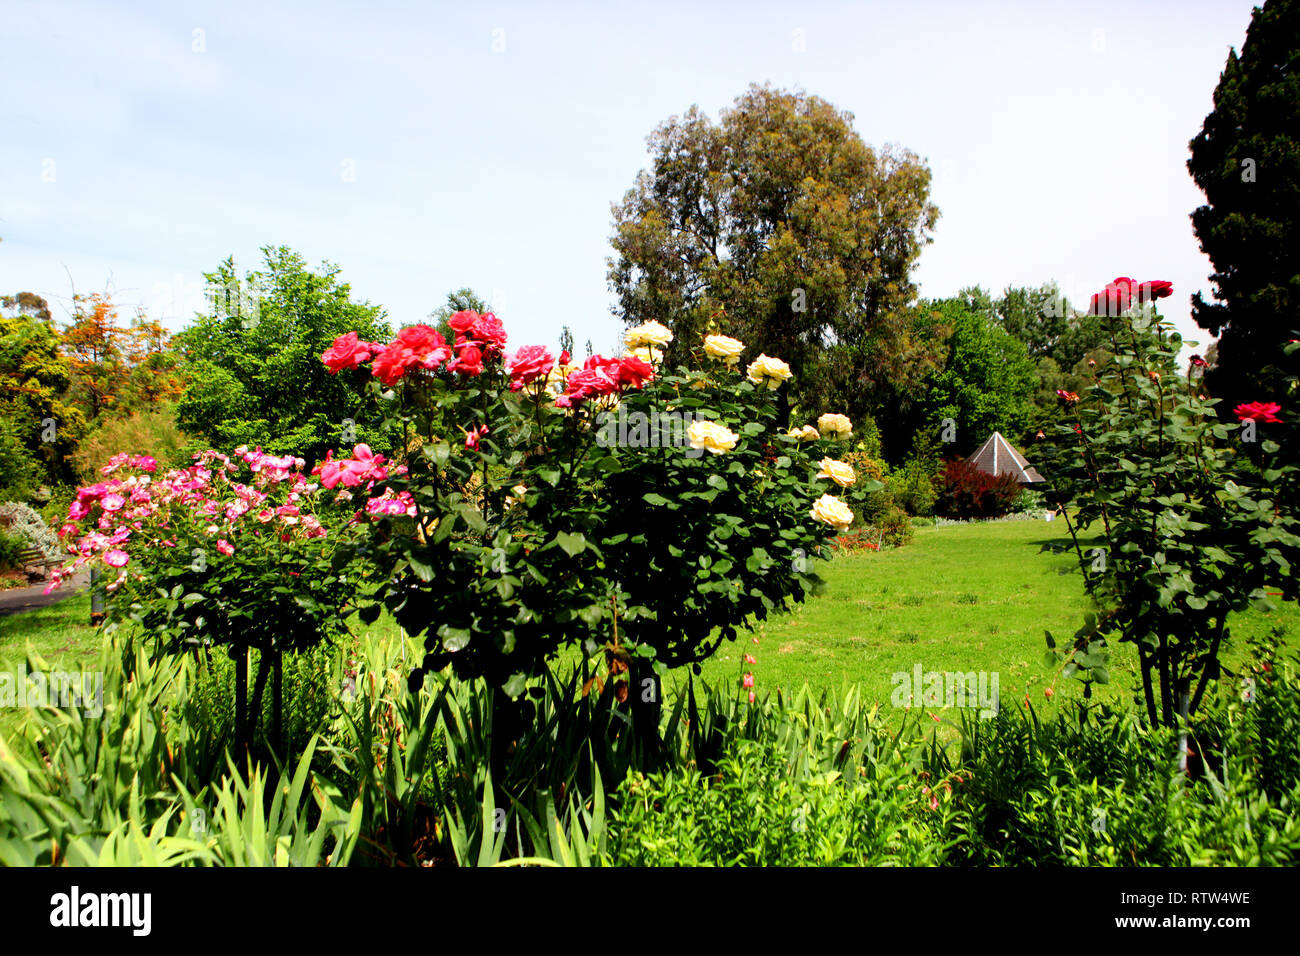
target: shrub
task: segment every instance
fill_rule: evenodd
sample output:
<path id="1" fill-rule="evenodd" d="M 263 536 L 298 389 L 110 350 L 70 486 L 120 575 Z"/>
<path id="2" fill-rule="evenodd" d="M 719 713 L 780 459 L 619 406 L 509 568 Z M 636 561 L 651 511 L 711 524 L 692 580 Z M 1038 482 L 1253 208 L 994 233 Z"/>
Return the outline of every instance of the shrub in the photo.
<path id="1" fill-rule="evenodd" d="M 66 557 L 63 548 L 57 536 L 48 526 L 40 513 L 28 505 L 14 502 L 2 502 L 0 506 L 0 528 L 7 528 L 11 534 L 15 534 L 25 542 L 24 547 L 30 546 L 38 549 L 49 562 L 57 562 Z"/>
<path id="2" fill-rule="evenodd" d="M 164 469 L 189 464 L 186 449 L 187 439 L 177 425 L 174 405 L 166 403 L 124 415 L 102 416 L 96 420 L 92 430 L 81 442 L 72 460 L 80 476 L 93 481 L 98 480 L 99 471 L 108 465 L 113 457 L 122 452 L 153 457 Z"/>
<path id="3" fill-rule="evenodd" d="M 888 480 L 888 487 L 895 501 L 911 515 L 920 517 L 931 516 L 938 494 L 934 484 L 934 471 L 928 461 L 911 457 L 904 465 L 890 473 Z"/>
<path id="4" fill-rule="evenodd" d="M 961 519 L 1000 517 L 1013 511 L 1024 489 L 1012 475 L 991 476 L 964 459 L 950 459 L 946 464 L 939 483 L 936 511 L 946 517 Z"/>
<path id="5" fill-rule="evenodd" d="M 21 564 L 20 554 L 29 546 L 25 538 L 0 526 L 0 570 L 6 570 L 19 568 Z"/>
<path id="6" fill-rule="evenodd" d="M 911 542 L 914 532 L 910 519 L 906 512 L 897 506 L 892 506 L 872 521 L 871 528 L 876 535 L 879 545 L 889 547 L 900 547 Z"/>

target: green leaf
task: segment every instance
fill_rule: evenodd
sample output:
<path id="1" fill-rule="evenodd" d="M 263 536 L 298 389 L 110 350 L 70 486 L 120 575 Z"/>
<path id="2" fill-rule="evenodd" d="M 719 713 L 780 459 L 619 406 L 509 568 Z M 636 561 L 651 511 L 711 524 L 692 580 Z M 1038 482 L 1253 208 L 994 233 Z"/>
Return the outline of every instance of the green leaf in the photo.
<path id="1" fill-rule="evenodd" d="M 434 577 L 434 568 L 424 555 L 413 550 L 408 556 L 408 561 L 412 570 L 421 581 L 427 583 L 432 581 Z"/>
<path id="2" fill-rule="evenodd" d="M 657 493 L 646 493 L 643 497 L 644 501 L 653 506 L 663 506 L 671 504 L 669 499 Z"/>
<path id="3" fill-rule="evenodd" d="M 470 642 L 471 632 L 467 629 L 453 628 L 445 624 L 438 627 L 437 634 L 442 640 L 442 645 L 445 650 L 453 653 L 461 650 Z"/>
<path id="4" fill-rule="evenodd" d="M 587 545 L 585 537 L 581 534 L 573 534 L 566 532 L 558 532 L 556 536 L 556 541 L 569 557 L 573 557 L 585 549 Z"/>
<path id="5" fill-rule="evenodd" d="M 512 699 L 516 699 L 524 693 L 526 689 L 526 676 L 522 673 L 513 673 L 502 686 L 502 690 Z"/>

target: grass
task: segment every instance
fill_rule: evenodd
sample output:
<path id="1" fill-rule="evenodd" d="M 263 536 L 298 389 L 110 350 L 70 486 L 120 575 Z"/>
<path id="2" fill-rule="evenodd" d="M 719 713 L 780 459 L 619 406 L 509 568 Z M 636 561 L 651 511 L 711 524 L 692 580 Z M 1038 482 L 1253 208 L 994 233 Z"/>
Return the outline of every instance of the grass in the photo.
<path id="1" fill-rule="evenodd" d="M 1069 537 L 1043 522 L 1016 521 L 917 529 L 913 543 L 902 549 L 841 555 L 824 568 L 825 591 L 793 612 L 759 624 L 756 645 L 750 637 L 725 647 L 703 667 L 702 678 L 710 683 L 737 682 L 744 671 L 753 671 L 759 693 L 809 686 L 837 691 L 850 684 L 860 685 L 865 700 L 877 702 L 887 723 L 900 714 L 891 705 L 895 674 L 912 674 L 918 663 L 924 672 L 996 672 L 1003 706 L 1029 698 L 1038 710 L 1083 695 L 1080 682 L 1062 678 L 1044 665 L 1045 631 L 1050 631 L 1060 646 L 1072 637 L 1089 609 L 1074 553 L 1056 553 L 1043 546 L 1069 544 Z M 1263 638 L 1274 626 L 1283 628 L 1289 641 L 1300 629 L 1300 611 L 1290 605 L 1270 614 L 1250 610 L 1229 623 L 1235 640 L 1226 657 L 1241 658 L 1246 637 Z M 1112 646 L 1111 684 L 1097 688 L 1094 698 L 1130 703 L 1140 691 L 1136 655 L 1130 645 Z M 757 657 L 756 665 L 744 665 L 745 652 Z M 1055 692 L 1049 704 L 1043 691 L 1050 686 Z M 926 708 L 940 716 L 946 708 Z"/>
<path id="2" fill-rule="evenodd" d="M 1080 682 L 1061 679 L 1043 663 L 1044 631 L 1051 631 L 1061 645 L 1073 635 L 1089 608 L 1072 553 L 1056 553 L 1043 547 L 1068 543 L 1068 537 L 1045 523 L 1018 521 L 917 529 L 913 544 L 901 549 L 840 555 L 822 568 L 825 591 L 794 611 L 760 623 L 754 635 L 725 646 L 702 667 L 702 679 L 713 685 L 738 684 L 744 671 L 753 671 L 759 693 L 796 690 L 803 685 L 835 691 L 856 683 L 868 702 L 877 702 L 887 723 L 901 719 L 903 712 L 891 706 L 895 674 L 912 674 L 918 664 L 924 672 L 997 673 L 999 696 L 1003 706 L 1030 699 L 1039 710 L 1082 695 Z M 75 666 L 94 656 L 100 644 L 97 632 L 88 626 L 89 599 L 83 594 L 42 609 L 0 617 L 0 661 L 17 661 L 29 640 L 53 668 Z M 1290 605 L 1272 613 L 1246 611 L 1230 623 L 1233 639 L 1225 658 L 1241 659 L 1246 638 L 1261 638 L 1280 627 L 1288 644 L 1300 630 L 1300 610 Z M 1128 645 L 1112 647 L 1111 684 L 1097 689 L 1099 698 L 1127 703 L 1140 691 L 1134 653 Z M 367 632 L 396 637 L 396 626 L 385 613 Z M 685 671 L 668 678 L 666 694 L 684 684 Z M 0 731 L 13 718 L 0 710 Z M 746 666 L 741 657 L 753 653 L 758 663 Z M 946 708 L 925 708 L 942 718 Z M 1050 703 L 1044 697 L 1048 686 L 1055 691 Z"/>

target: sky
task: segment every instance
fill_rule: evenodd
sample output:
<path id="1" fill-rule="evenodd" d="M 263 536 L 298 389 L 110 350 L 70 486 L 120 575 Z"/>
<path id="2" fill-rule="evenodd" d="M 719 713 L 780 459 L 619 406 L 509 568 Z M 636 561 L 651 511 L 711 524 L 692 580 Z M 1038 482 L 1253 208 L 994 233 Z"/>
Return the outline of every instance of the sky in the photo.
<path id="1" fill-rule="evenodd" d="M 657 125 L 695 104 L 714 118 L 753 82 L 813 93 L 854 115 L 854 128 L 869 145 L 907 147 L 929 162 L 940 220 L 913 273 L 923 296 L 941 297 L 976 284 L 992 290 L 1056 280 L 1076 306 L 1116 276 L 1172 280 L 1175 294 L 1161 305 L 1187 338 L 1210 341 L 1189 319 L 1191 293 L 1213 291 L 1188 215 L 1204 200 L 1185 169 L 1189 141 L 1199 132 L 1230 47 L 1240 50 L 1251 15 L 1250 1 L 1051 3 L 914 2 L 396 3 L 6 3 L 0 81 L 0 293 L 41 293 L 65 321 L 73 292 L 111 291 L 127 316 L 138 306 L 178 330 L 203 306 L 203 275 L 231 255 L 242 272 L 260 265 L 263 245 L 288 245 L 311 263 L 337 263 L 355 298 L 384 306 L 395 326 L 423 321 L 451 290 L 468 285 L 491 302 L 518 344 L 556 342 L 562 324 L 607 351 L 621 332 L 606 278 L 611 210 L 647 164 L 646 138 Z"/>

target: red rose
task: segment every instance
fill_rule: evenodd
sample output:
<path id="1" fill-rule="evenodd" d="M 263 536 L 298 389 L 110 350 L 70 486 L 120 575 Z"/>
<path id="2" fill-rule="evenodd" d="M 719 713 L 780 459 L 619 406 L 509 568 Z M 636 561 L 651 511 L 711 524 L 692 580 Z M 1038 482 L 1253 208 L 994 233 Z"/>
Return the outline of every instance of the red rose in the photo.
<path id="1" fill-rule="evenodd" d="M 1276 418 L 1276 413 L 1282 409 L 1278 403 L 1253 402 L 1237 406 L 1234 410 L 1240 421 L 1244 421 L 1249 419 L 1269 423 L 1280 423 L 1282 419 Z"/>
<path id="2" fill-rule="evenodd" d="M 393 343 L 382 350 L 373 362 L 372 369 L 376 377 L 385 385 L 392 386 L 404 375 L 408 367 L 409 352 L 398 343 Z"/>
<path id="3" fill-rule="evenodd" d="M 536 379 L 547 375 L 554 366 L 554 359 L 549 350 L 543 346 L 532 345 L 520 348 L 510 360 L 508 366 L 511 377 L 511 391 L 518 391 Z"/>
<path id="4" fill-rule="evenodd" d="M 467 334 L 477 321 L 479 317 L 477 312 L 469 310 L 464 310 L 454 313 L 450 318 L 448 323 L 451 328 L 459 334 Z"/>
<path id="5" fill-rule="evenodd" d="M 1139 302 L 1152 301 L 1156 299 L 1170 296 L 1172 292 L 1172 283 L 1164 280 L 1153 280 L 1139 284 L 1137 292 Z"/>
<path id="6" fill-rule="evenodd" d="M 1114 317 L 1120 315 L 1130 307 L 1133 289 L 1133 280 L 1126 277 L 1118 277 L 1106 286 L 1101 293 L 1093 295 L 1090 306 L 1089 315 L 1104 315 Z"/>
<path id="7" fill-rule="evenodd" d="M 454 314 L 449 320 L 450 327 L 457 332 L 456 341 L 457 346 L 472 344 L 482 348 L 487 358 L 491 358 L 500 353 L 507 341 L 507 335 L 501 321 L 492 313 L 485 313 L 481 315 L 473 311 L 465 310 Z"/>
<path id="8" fill-rule="evenodd" d="M 442 335 L 430 326 L 421 324 L 402 329 L 398 334 L 397 340 L 410 354 L 409 358 L 410 364 L 417 364 L 424 368 L 434 369 L 451 357 L 451 351 Z"/>
<path id="9" fill-rule="evenodd" d="M 560 397 L 564 401 L 556 400 L 559 407 L 571 407 L 573 403 L 580 402 L 592 397 L 608 395 L 619 391 L 619 377 L 622 364 L 619 359 L 608 359 L 595 355 L 588 359 L 581 370 L 571 373 L 566 380 L 565 394 Z"/>
<path id="10" fill-rule="evenodd" d="M 653 377 L 653 368 L 650 364 L 635 356 L 621 358 L 618 370 L 617 379 L 620 385 L 640 389 L 645 381 Z"/>
<path id="11" fill-rule="evenodd" d="M 1199 368 L 1204 368 L 1208 366 L 1208 363 L 1199 355 L 1193 355 L 1190 360 L 1192 366 Z"/>
<path id="12" fill-rule="evenodd" d="M 507 339 L 507 335 L 503 325 L 494 314 L 489 312 L 482 315 L 474 327 L 472 333 L 475 339 L 487 346 L 487 352 L 489 356 L 499 353 L 505 346 Z"/>
<path id="13" fill-rule="evenodd" d="M 470 376 L 476 376 L 483 373 L 482 354 L 479 348 L 472 343 L 458 347 L 456 358 L 447 364 L 447 370 Z"/>
<path id="14" fill-rule="evenodd" d="M 336 338 L 330 348 L 320 356 L 333 375 L 344 369 L 354 369 L 371 358 L 372 354 L 379 351 L 381 347 L 373 343 L 360 341 L 356 332 L 350 332 Z"/>
<path id="15" fill-rule="evenodd" d="M 568 366 L 571 362 L 571 353 L 567 350 L 562 350 L 559 359 L 559 364 L 562 366 Z"/>

